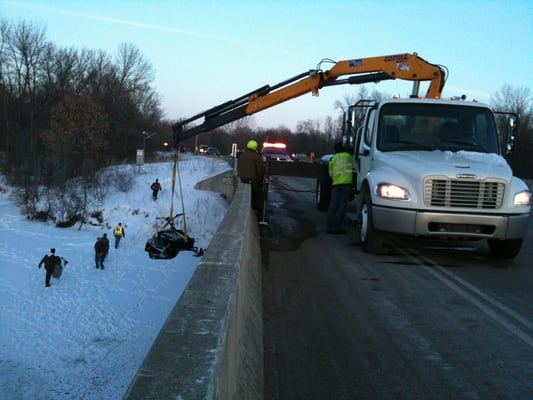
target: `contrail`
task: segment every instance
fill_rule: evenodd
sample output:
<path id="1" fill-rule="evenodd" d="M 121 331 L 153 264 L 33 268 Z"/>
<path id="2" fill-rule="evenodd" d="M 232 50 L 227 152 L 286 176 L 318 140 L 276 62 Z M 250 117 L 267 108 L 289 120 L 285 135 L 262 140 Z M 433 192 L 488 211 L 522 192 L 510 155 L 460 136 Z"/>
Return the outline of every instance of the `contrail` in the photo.
<path id="1" fill-rule="evenodd" d="M 157 25 L 111 17 L 103 15 L 90 14 L 82 13 L 62 8 L 60 8 L 39 4 L 25 2 L 11 1 L 9 3 L 15 6 L 45 11 L 45 12 L 54 14 L 71 16 L 89 20 L 104 22 L 114 24 L 136 27 L 144 29 L 175 34 L 201 38 L 207 38 L 234 42 L 237 40 L 229 37 L 224 37 L 218 34 L 214 34 L 206 33 L 190 30 L 177 29 L 172 27 Z"/>

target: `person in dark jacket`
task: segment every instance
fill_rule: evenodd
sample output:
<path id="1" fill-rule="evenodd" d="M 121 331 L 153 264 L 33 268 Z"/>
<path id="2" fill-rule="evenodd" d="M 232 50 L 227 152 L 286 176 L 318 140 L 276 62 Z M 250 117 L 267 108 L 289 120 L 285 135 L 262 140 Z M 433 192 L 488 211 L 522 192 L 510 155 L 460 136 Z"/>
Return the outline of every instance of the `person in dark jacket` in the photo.
<path id="1" fill-rule="evenodd" d="M 105 243 L 103 239 L 104 238 L 98 237 L 96 241 L 94 246 L 95 254 L 95 259 L 96 269 L 100 268 L 104 271 L 104 267 L 103 263 L 105 255 Z"/>
<path id="2" fill-rule="evenodd" d="M 153 199 L 154 201 L 157 200 L 158 192 L 162 190 L 161 184 L 159 182 L 157 178 L 155 181 L 155 182 L 152 183 L 150 187 L 152 190 Z"/>
<path id="3" fill-rule="evenodd" d="M 239 155 L 238 160 L 237 172 L 241 182 L 251 184 L 251 198 L 252 208 L 257 211 L 257 216 L 260 221 L 263 219 L 263 185 L 265 169 L 261 155 L 257 152 L 257 143 L 254 139 L 247 142 L 247 149 Z"/>
<path id="4" fill-rule="evenodd" d="M 57 263 L 61 262 L 61 258 L 55 255 L 55 248 L 52 248 L 49 255 L 47 254 L 44 256 L 38 265 L 39 269 L 44 265 L 46 271 L 45 282 L 45 286 L 47 287 L 51 286 L 50 281 L 52 274 Z"/>
<path id="5" fill-rule="evenodd" d="M 102 240 L 104 244 L 104 256 L 102 261 L 106 261 L 105 260 L 107 256 L 109 251 L 110 243 L 106 233 L 104 233 L 102 239 Z"/>

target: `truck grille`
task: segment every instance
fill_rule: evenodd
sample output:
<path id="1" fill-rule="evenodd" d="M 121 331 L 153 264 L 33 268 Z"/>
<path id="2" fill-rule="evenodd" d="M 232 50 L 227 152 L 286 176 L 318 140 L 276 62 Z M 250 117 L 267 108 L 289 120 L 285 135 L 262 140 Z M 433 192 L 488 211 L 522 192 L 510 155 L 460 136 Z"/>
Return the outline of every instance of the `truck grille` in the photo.
<path id="1" fill-rule="evenodd" d="M 425 205 L 439 207 L 464 208 L 491 209 L 496 209 L 501 207 L 505 190 L 505 184 L 500 182 L 451 179 L 446 179 L 429 178 L 425 179 L 424 196 Z"/>

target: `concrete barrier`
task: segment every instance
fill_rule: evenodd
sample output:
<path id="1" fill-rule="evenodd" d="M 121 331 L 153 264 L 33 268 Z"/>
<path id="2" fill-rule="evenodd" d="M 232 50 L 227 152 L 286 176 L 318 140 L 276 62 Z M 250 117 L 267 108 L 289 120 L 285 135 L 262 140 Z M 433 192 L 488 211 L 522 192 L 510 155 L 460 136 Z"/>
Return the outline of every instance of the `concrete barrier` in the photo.
<path id="1" fill-rule="evenodd" d="M 232 201 L 234 195 L 236 190 L 236 181 L 234 174 L 232 170 L 229 170 L 222 173 L 199 182 L 195 185 L 195 189 L 213 191 L 221 193 L 228 201 Z"/>
<path id="2" fill-rule="evenodd" d="M 189 283 L 168 318 L 124 396 L 126 400 L 170 399 L 174 400 L 205 399 L 262 399 L 264 385 L 263 368 L 261 260 L 258 223 L 250 205 L 250 186 L 233 180 L 237 188 L 226 215 Z M 220 174 L 227 181 L 228 175 Z"/>

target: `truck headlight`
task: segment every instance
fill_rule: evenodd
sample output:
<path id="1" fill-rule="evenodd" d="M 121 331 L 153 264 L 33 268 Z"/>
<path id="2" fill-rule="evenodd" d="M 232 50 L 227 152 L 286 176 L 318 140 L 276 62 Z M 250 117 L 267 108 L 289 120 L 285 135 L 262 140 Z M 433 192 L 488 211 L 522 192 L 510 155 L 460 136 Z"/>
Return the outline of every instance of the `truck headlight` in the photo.
<path id="1" fill-rule="evenodd" d="M 521 191 L 523 192 L 516 193 L 514 197 L 514 205 L 517 206 L 529 206 L 531 203 L 531 193 L 528 191 Z"/>
<path id="2" fill-rule="evenodd" d="M 391 184 L 385 183 L 381 183 L 377 185 L 377 195 L 383 198 L 398 200 L 409 200 L 409 192 L 405 189 L 399 186 Z"/>

